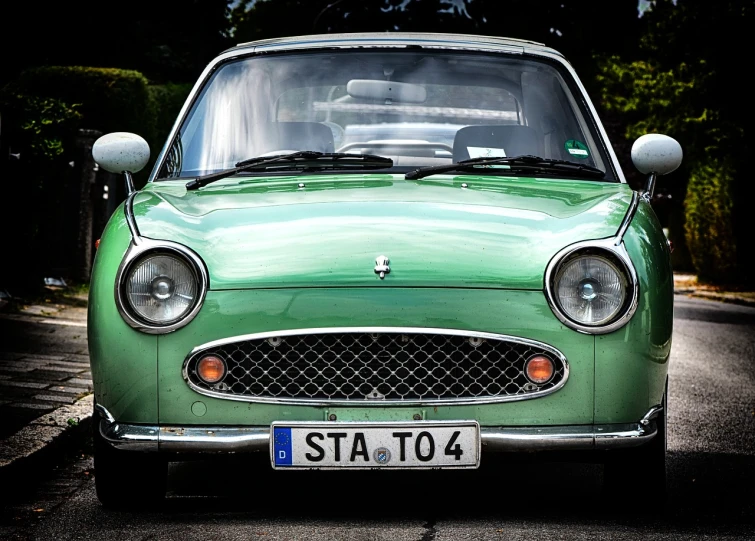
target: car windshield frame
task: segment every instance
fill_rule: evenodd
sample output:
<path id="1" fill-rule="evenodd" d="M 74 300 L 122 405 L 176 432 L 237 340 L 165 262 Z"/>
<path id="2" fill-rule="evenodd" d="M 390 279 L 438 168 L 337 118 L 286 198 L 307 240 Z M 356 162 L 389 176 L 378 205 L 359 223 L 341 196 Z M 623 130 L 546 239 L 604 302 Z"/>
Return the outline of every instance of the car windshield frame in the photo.
<path id="1" fill-rule="evenodd" d="M 288 60 L 316 55 L 327 57 L 340 54 L 373 55 L 393 55 L 397 54 L 435 56 L 445 59 L 465 59 L 475 57 L 481 61 L 521 62 L 541 66 L 552 71 L 560 84 L 562 99 L 568 101 L 567 105 L 581 133 L 582 146 L 590 149 L 590 159 L 588 163 L 607 171 L 603 179 L 589 178 L 584 179 L 601 182 L 625 182 L 619 166 L 606 138 L 606 134 L 576 74 L 560 56 L 540 53 L 513 53 L 509 50 L 485 51 L 448 48 L 418 50 L 389 47 L 378 47 L 367 49 L 334 47 L 264 52 L 248 52 L 229 57 L 222 55 L 210 66 L 192 91 L 177 120 L 171 133 L 155 163 L 149 181 L 183 180 L 218 171 L 223 168 L 194 171 L 169 176 L 163 173 L 175 157 L 176 142 L 182 139 L 186 127 L 198 110 L 198 106 L 220 73 L 235 64 L 263 59 L 267 60 L 284 57 Z M 402 174 L 417 169 L 418 165 L 396 163 L 393 167 L 380 172 Z M 279 176 L 280 173 L 260 171 L 244 172 L 244 176 Z M 373 147 L 368 147 L 360 151 L 392 157 L 389 153 L 382 154 Z M 432 107 L 419 103 L 415 106 L 422 112 Z M 332 172 L 312 171 L 299 174 L 332 174 Z M 416 105 L 411 103 L 400 103 L 399 107 L 410 108 Z M 522 104 L 517 100 L 517 115 L 525 115 L 520 109 Z M 407 123 L 407 129 L 419 125 L 424 122 Z M 446 126 L 443 122 L 436 122 L 439 128 Z M 386 123 L 375 123 L 377 129 Z M 574 179 L 576 175 L 563 175 Z M 353 172 L 365 172 L 356 168 Z M 292 89 L 307 87 L 303 85 Z M 248 158 L 257 156 L 243 155 Z"/>

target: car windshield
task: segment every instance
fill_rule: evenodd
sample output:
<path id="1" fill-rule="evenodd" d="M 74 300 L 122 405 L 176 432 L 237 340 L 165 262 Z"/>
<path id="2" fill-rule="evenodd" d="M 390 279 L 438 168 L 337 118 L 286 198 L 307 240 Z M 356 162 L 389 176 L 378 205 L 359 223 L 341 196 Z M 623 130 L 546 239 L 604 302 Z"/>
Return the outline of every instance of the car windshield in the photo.
<path id="1" fill-rule="evenodd" d="M 307 53 L 286 53 L 252 56 L 228 61 L 217 68 L 204 84 L 167 151 L 157 177 L 163 179 L 195 177 L 229 169 L 242 160 L 305 150 L 329 153 L 373 154 L 393 159 L 389 172 L 404 172 L 421 167 L 444 165 L 475 158 L 529 155 L 593 166 L 607 172 L 603 180 L 616 181 L 599 135 L 589 117 L 574 81 L 567 71 L 548 60 L 520 55 L 467 52 L 344 49 Z M 243 174 L 270 175 L 277 171 L 256 171 Z"/>

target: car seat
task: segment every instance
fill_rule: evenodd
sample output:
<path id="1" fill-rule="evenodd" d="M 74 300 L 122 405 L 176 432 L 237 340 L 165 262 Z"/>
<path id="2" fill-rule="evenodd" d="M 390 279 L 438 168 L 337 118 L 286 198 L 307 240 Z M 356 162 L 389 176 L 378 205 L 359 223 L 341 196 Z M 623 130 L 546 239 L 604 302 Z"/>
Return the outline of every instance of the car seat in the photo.
<path id="1" fill-rule="evenodd" d="M 536 130 L 528 126 L 518 125 L 471 125 L 459 129 L 455 135 L 453 147 L 453 161 L 457 162 L 468 159 L 488 155 L 497 157 L 502 156 L 537 155 L 541 146 Z"/>

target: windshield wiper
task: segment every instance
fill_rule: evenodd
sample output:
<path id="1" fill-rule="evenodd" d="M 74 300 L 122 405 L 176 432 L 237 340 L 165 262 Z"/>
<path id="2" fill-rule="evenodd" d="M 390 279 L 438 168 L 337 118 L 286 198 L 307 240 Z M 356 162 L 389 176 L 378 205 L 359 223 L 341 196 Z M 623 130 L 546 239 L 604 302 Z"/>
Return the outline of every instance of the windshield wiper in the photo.
<path id="1" fill-rule="evenodd" d="M 393 160 L 385 157 L 368 154 L 340 153 L 325 153 L 313 151 L 302 151 L 274 156 L 259 157 L 237 162 L 233 168 L 197 177 L 186 184 L 186 190 L 196 190 L 213 182 L 242 172 L 273 170 L 299 170 L 308 171 L 313 170 L 357 168 L 362 169 L 381 169 L 393 166 Z"/>
<path id="2" fill-rule="evenodd" d="M 518 171 L 565 174 L 574 173 L 584 176 L 600 178 L 605 177 L 605 172 L 590 165 L 576 163 L 564 160 L 549 159 L 531 155 L 523 155 L 510 157 L 489 157 L 470 159 L 447 165 L 423 167 L 406 173 L 405 178 L 409 180 L 414 180 L 441 173 L 452 171 L 468 171 L 497 173 L 513 171 Z M 505 169 L 493 168 L 487 169 L 479 167 L 492 165 L 504 165 L 509 167 Z"/>

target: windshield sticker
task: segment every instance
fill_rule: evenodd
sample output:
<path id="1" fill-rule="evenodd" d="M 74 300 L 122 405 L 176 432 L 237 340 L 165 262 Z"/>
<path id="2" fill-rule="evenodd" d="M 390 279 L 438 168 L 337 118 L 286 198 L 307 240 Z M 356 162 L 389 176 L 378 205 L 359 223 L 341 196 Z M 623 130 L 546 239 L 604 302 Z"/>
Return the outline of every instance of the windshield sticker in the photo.
<path id="1" fill-rule="evenodd" d="M 468 152 L 471 159 L 487 157 L 506 157 L 504 149 L 498 148 L 474 147 L 467 147 Z"/>
<path id="2" fill-rule="evenodd" d="M 565 142 L 564 146 L 568 153 L 576 158 L 585 159 L 589 157 L 589 152 L 587 146 L 583 143 L 577 140 L 572 139 Z"/>

